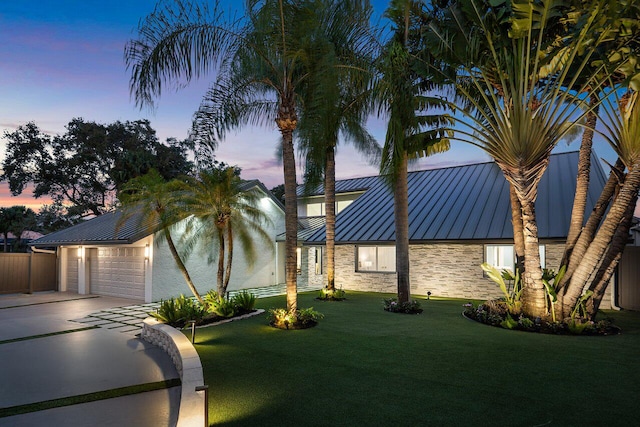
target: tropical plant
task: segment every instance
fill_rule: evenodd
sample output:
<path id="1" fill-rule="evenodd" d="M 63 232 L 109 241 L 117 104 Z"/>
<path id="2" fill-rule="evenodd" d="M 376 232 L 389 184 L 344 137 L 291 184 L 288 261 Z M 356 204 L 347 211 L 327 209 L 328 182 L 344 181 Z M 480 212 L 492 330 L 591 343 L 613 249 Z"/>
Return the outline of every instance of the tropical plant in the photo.
<path id="1" fill-rule="evenodd" d="M 510 314 L 511 313 L 507 313 L 505 318 L 500 324 L 500 326 L 506 329 L 513 329 L 517 328 L 519 324 L 517 320 L 513 319 Z"/>
<path id="2" fill-rule="evenodd" d="M 188 298 L 181 294 L 179 297 L 161 301 L 160 305 L 156 311 L 148 314 L 160 321 L 168 324 L 172 326 L 181 327 L 187 323 L 192 321 L 198 323 L 202 321 L 206 314 L 206 308 L 196 300 Z"/>
<path id="3" fill-rule="evenodd" d="M 397 286 L 399 303 L 410 302 L 408 192 L 408 166 L 410 159 L 430 155 L 448 150 L 451 132 L 442 130 L 441 126 L 450 123 L 449 117 L 443 114 L 429 115 L 423 114 L 429 109 L 446 107 L 447 103 L 437 96 L 427 96 L 436 86 L 430 78 L 431 75 L 418 72 L 423 62 L 428 62 L 432 59 L 416 35 L 419 25 L 423 2 L 410 0 L 393 0 L 385 14 L 392 22 L 392 34 L 390 39 L 385 45 L 376 63 L 376 68 L 378 79 L 375 83 L 374 94 L 379 115 L 384 115 L 388 120 L 386 135 L 380 163 L 380 172 L 386 179 L 394 194 L 394 206 Z"/>
<path id="4" fill-rule="evenodd" d="M 344 290 L 335 288 L 332 290 L 324 287 L 319 291 L 319 295 L 317 299 L 323 300 L 327 300 L 338 301 L 346 299 L 346 293 Z"/>
<path id="5" fill-rule="evenodd" d="M 10 206 L 12 207 L 0 208 L 0 234 L 3 235 L 3 251 L 8 252 L 8 237 L 10 232 L 15 236 L 15 240 L 12 245 L 13 247 L 12 252 L 26 251 L 26 245 L 22 245 L 22 233 L 27 230 L 34 230 L 37 226 L 37 220 L 35 212 L 31 209 L 24 206 Z"/>
<path id="6" fill-rule="evenodd" d="M 138 226 L 150 232 L 155 232 L 160 242 L 163 238 L 167 243 L 172 256 L 187 285 L 195 297 L 202 303 L 202 299 L 172 238 L 171 231 L 179 221 L 183 219 L 190 214 L 179 208 L 175 201 L 175 192 L 180 183 L 176 181 L 166 182 L 158 172 L 152 169 L 148 174 L 133 179 L 124 185 L 119 197 L 122 205 L 123 211 L 117 223 L 117 229 L 121 228 L 128 221 L 137 218 Z"/>
<path id="7" fill-rule="evenodd" d="M 538 231 L 534 207 L 539 182 L 548 164 L 551 151 L 561 139 L 569 135 L 575 123 L 580 122 L 590 110 L 575 94 L 585 92 L 587 87 L 600 88 L 604 84 L 601 78 L 604 66 L 585 74 L 586 65 L 590 63 L 595 48 L 584 43 L 591 33 L 599 5 L 584 19 L 574 37 L 561 39 L 567 47 L 561 61 L 553 63 L 549 52 L 559 38 L 548 39 L 544 36 L 562 14 L 564 6 L 551 0 L 542 0 L 534 5 L 530 0 L 502 1 L 492 8 L 481 8 L 481 0 L 467 0 L 448 22 L 456 28 L 456 34 L 469 42 L 475 48 L 469 50 L 472 56 L 481 52 L 484 57 L 477 62 L 468 57 L 460 57 L 460 47 L 452 45 L 453 38 L 441 28 L 431 27 L 448 53 L 458 58 L 457 90 L 467 101 L 470 108 L 460 110 L 456 139 L 470 143 L 486 151 L 495 161 L 512 187 L 517 205 L 511 208 L 522 221 L 521 227 L 524 245 L 523 294 L 523 310 L 529 315 L 547 317 L 547 297 L 543 285 L 538 246 Z M 514 220 L 514 234 L 521 231 L 516 229 Z"/>
<path id="8" fill-rule="evenodd" d="M 210 290 L 204 295 L 203 299 L 204 303 L 203 304 L 208 312 L 220 317 L 231 317 L 235 315 L 235 306 L 231 300 L 224 294 L 220 294 L 214 290 Z"/>
<path id="9" fill-rule="evenodd" d="M 615 151 L 623 167 L 614 171 L 593 212 L 570 257 L 566 275 L 560 284 L 559 295 L 562 303 L 561 314 L 565 317 L 575 309 L 582 295 L 588 290 L 593 292 L 593 296 L 589 301 L 588 317 L 593 318 L 596 314 L 600 303 L 625 246 L 640 188 L 640 104 L 637 91 L 629 90 L 623 97 L 615 89 L 611 95 L 615 101 L 607 99 L 600 109 L 606 117 L 601 123 L 605 129 L 603 136 Z"/>
<path id="10" fill-rule="evenodd" d="M 419 314 L 423 312 L 420 302 L 416 300 L 411 300 L 407 302 L 401 302 L 396 298 L 389 298 L 383 300 L 383 310 L 396 313 L 415 314 Z"/>
<path id="11" fill-rule="evenodd" d="M 347 2 L 335 0 L 320 1 L 323 19 L 318 21 L 319 26 L 308 31 L 318 33 L 308 39 L 308 65 L 314 75 L 301 93 L 300 101 L 304 107 L 301 111 L 297 134 L 300 157 L 305 159 L 305 193 L 312 191 L 322 183 L 325 201 L 326 288 L 330 291 L 335 290 L 335 155 L 340 135 L 346 141 L 352 143 L 356 149 L 367 156 L 372 163 L 377 161 L 379 147 L 365 127 L 368 112 L 369 82 L 373 76 L 372 63 L 377 42 L 370 32 L 371 8 L 368 2 Z"/>
<path id="12" fill-rule="evenodd" d="M 497 283 L 503 294 L 503 298 L 510 314 L 519 314 L 521 310 L 522 283 L 520 273 L 517 268 L 514 276 L 510 271 L 505 270 L 501 273 L 494 267 L 484 262 L 481 267 L 489 278 L 496 283 Z M 504 280 L 509 280 L 513 282 L 513 286 L 510 290 Z"/>
<path id="13" fill-rule="evenodd" d="M 253 311 L 255 306 L 256 300 L 256 296 L 248 291 L 244 290 L 235 294 L 232 298 L 232 302 L 235 307 L 237 311 L 241 311 L 248 312 Z"/>
<path id="14" fill-rule="evenodd" d="M 274 309 L 270 309 L 267 317 L 271 325 L 279 329 L 303 329 L 312 327 L 316 325 L 318 321 L 324 317 L 322 314 L 314 310 L 313 307 L 297 310 L 294 313 L 289 310 L 281 308 Z"/>
<path id="15" fill-rule="evenodd" d="M 317 28 L 321 2 L 284 0 L 266 2 L 248 0 L 243 18 L 231 23 L 216 7 L 211 11 L 207 6 L 186 0 L 177 0 L 173 2 L 160 2 L 157 8 L 141 22 L 138 28 L 138 39 L 128 43 L 125 54 L 127 65 L 132 71 L 130 83 L 131 91 L 138 105 L 152 105 L 155 98 L 160 96 L 165 84 L 181 87 L 195 79 L 213 72 L 215 82 L 204 98 L 194 122 L 194 136 L 214 146 L 229 130 L 249 124 L 270 125 L 275 122 L 281 135 L 285 193 L 285 253 L 287 296 L 287 309 L 293 312 L 297 309 L 297 280 L 296 257 L 297 235 L 296 173 L 293 139 L 293 134 L 297 127 L 299 111 L 302 107 L 298 101 L 301 90 L 316 73 L 310 73 L 305 60 L 310 28 Z"/>
<path id="16" fill-rule="evenodd" d="M 176 192 L 180 208 L 189 215 L 186 219 L 184 233 L 180 241 L 183 253 L 187 258 L 195 248 L 208 255 L 208 263 L 217 263 L 217 293 L 225 296 L 231 275 L 234 252 L 238 242 L 248 267 L 252 267 L 258 255 L 256 246 L 259 242 L 263 251 L 273 250 L 273 241 L 263 227 L 271 223 L 269 216 L 260 207 L 260 201 L 265 195 L 257 186 L 248 184 L 241 180 L 238 168 L 222 164 L 217 167 L 199 171 L 196 177 L 186 177 L 178 184 Z"/>
<path id="17" fill-rule="evenodd" d="M 173 325 L 177 324 L 179 321 L 183 320 L 178 308 L 175 297 L 167 300 L 160 300 L 160 306 L 153 312 L 151 312 L 148 314 L 160 321 L 168 324 Z"/>
<path id="18" fill-rule="evenodd" d="M 543 269 L 543 274 L 542 281 L 545 287 L 552 317 L 552 321 L 555 322 L 556 320 L 556 315 L 555 304 L 558 300 L 557 295 L 557 291 L 558 287 L 562 280 L 565 274 L 566 270 L 566 265 L 562 265 L 560 269 L 557 274 L 553 270 L 549 269 Z"/>

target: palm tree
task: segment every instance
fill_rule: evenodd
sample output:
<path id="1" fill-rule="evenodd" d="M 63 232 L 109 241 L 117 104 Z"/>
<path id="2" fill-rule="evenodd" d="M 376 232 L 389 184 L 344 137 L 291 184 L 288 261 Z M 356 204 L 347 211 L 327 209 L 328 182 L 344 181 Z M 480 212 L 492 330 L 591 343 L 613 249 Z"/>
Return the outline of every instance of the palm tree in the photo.
<path id="1" fill-rule="evenodd" d="M 132 70 L 130 85 L 136 101 L 141 105 L 152 104 L 153 99 L 161 94 L 164 84 L 172 84 L 179 88 L 189 83 L 192 79 L 214 73 L 215 83 L 205 96 L 194 121 L 194 132 L 202 138 L 208 137 L 212 146 L 230 130 L 249 124 L 271 125 L 274 121 L 281 135 L 285 193 L 285 226 L 287 309 L 291 312 L 297 310 L 297 282 L 296 259 L 297 233 L 296 170 L 293 142 L 293 134 L 298 124 L 298 96 L 309 75 L 303 61 L 305 39 L 309 36 L 307 28 L 316 26 L 318 11 L 316 2 L 287 0 L 267 1 L 248 0 L 244 17 L 235 23 L 224 22 L 224 17 L 215 7 L 212 11 L 187 0 L 177 0 L 171 5 L 163 3 L 141 23 L 138 29 L 139 39 L 128 43 L 125 55 L 127 63 Z"/>
<path id="2" fill-rule="evenodd" d="M 394 193 L 394 205 L 397 283 L 399 303 L 407 303 L 410 299 L 409 260 L 408 193 L 408 166 L 409 160 L 449 150 L 449 132 L 441 130 L 441 125 L 449 122 L 448 115 L 426 115 L 422 113 L 428 109 L 445 106 L 444 102 L 438 97 L 426 96 L 436 86 L 428 77 L 417 73 L 424 60 L 428 61 L 427 57 L 417 57 L 428 53 L 420 45 L 416 32 L 424 2 L 408 0 L 393 0 L 385 13 L 393 24 L 393 32 L 377 62 L 377 70 L 379 77 L 374 91 L 379 114 L 383 114 L 389 119 L 381 159 L 380 172 L 387 180 Z"/>
<path id="3" fill-rule="evenodd" d="M 520 207 L 524 242 L 523 309 L 529 316 L 547 316 L 545 294 L 540 264 L 535 206 L 538 184 L 548 164 L 551 151 L 571 130 L 573 125 L 585 116 L 589 109 L 579 110 L 583 104 L 571 93 L 583 93 L 586 87 L 599 88 L 602 84 L 595 73 L 582 77 L 569 71 L 583 72 L 593 53 L 593 48 L 585 48 L 583 56 L 579 57 L 575 46 L 580 46 L 594 23 L 597 13 L 590 15 L 580 33 L 572 40 L 574 48 L 567 49 L 561 62 L 563 67 L 549 65 L 547 50 L 550 46 L 543 37 L 547 28 L 556 19 L 558 3 L 548 0 L 543 0 L 539 8 L 526 1 L 513 8 L 513 15 L 505 18 L 495 9 L 480 7 L 475 0 L 469 0 L 467 9 L 470 26 L 460 25 L 460 11 L 456 16 L 457 32 L 464 35 L 471 46 L 483 45 L 487 54 L 484 61 L 473 64 L 461 58 L 457 88 L 473 107 L 469 110 L 460 110 L 464 118 L 459 121 L 462 128 L 457 130 L 456 139 L 470 143 L 486 151 L 501 169 L 512 187 Z M 433 28 L 449 52 L 458 52 L 446 32 Z"/>
<path id="4" fill-rule="evenodd" d="M 209 254 L 210 263 L 217 255 L 217 292 L 221 297 L 226 294 L 230 278 L 236 239 L 240 242 L 245 259 L 251 268 L 257 257 L 256 238 L 269 248 L 273 245 L 270 237 L 264 230 L 263 225 L 269 223 L 269 218 L 259 207 L 259 203 L 264 194 L 255 186 L 245 190 L 246 184 L 239 178 L 239 170 L 235 167 L 223 165 L 219 167 L 200 171 L 195 178 L 188 178 L 180 184 L 179 201 L 181 209 L 190 214 L 185 224 L 185 233 L 181 242 L 185 243 L 183 253 L 187 256 L 197 246 Z"/>
<path id="5" fill-rule="evenodd" d="M 8 250 L 8 234 L 12 232 L 15 237 L 15 240 L 13 244 L 13 251 L 17 251 L 24 250 L 24 248 L 20 248 L 22 235 L 25 230 L 32 229 L 37 226 L 36 214 L 33 210 L 24 206 L 13 206 L 5 208 L 0 208 L 0 234 L 2 234 L 4 238 L 4 249 L 5 254 Z"/>
<path id="6" fill-rule="evenodd" d="M 594 293 L 589 303 L 589 316 L 594 317 L 597 311 L 605 290 L 615 270 L 627 242 L 630 227 L 640 188 L 640 97 L 638 91 L 628 90 L 624 96 L 620 97 L 617 89 L 611 91 L 616 102 L 606 101 L 603 108 L 605 116 L 603 124 L 606 130 L 602 135 L 612 147 L 628 172 L 623 174 L 608 212 L 580 261 L 576 263 L 572 276 L 566 286 L 562 289 L 561 314 L 566 316 L 572 311 L 585 289 Z"/>
<path id="7" fill-rule="evenodd" d="M 175 192 L 180 185 L 179 181 L 166 182 L 156 170 L 152 169 L 145 175 L 132 179 L 123 186 L 119 195 L 119 199 L 124 211 L 118 220 L 117 229 L 136 216 L 140 216 L 138 220 L 141 226 L 149 230 L 158 230 L 155 236 L 166 240 L 167 244 L 177 266 L 194 296 L 202 303 L 203 301 L 177 249 L 171 234 L 171 230 L 181 220 L 189 215 L 176 204 Z"/>
<path id="8" fill-rule="evenodd" d="M 370 31 L 371 8 L 368 2 L 346 2 L 335 0 L 321 1 L 324 17 L 319 28 L 312 29 L 319 34 L 309 39 L 308 67 L 314 74 L 301 95 L 302 111 L 297 135 L 299 140 L 300 157 L 305 159 L 305 188 L 307 192 L 318 186 L 324 177 L 326 248 L 326 290 L 335 291 L 335 154 L 339 135 L 374 162 L 378 154 L 379 148 L 375 140 L 366 130 L 368 85 L 373 75 L 372 64 L 372 50 L 377 44 Z"/>

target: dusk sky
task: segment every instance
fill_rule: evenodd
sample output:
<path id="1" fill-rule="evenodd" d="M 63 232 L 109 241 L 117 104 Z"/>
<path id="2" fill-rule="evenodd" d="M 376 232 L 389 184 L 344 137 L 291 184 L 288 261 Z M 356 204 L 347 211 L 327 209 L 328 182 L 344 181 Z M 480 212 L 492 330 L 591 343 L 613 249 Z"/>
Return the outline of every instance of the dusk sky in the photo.
<path id="1" fill-rule="evenodd" d="M 86 0 L 21 0 L 0 2 L 0 160 L 4 158 L 5 142 L 1 136 L 32 120 L 44 132 L 63 135 L 67 123 L 73 118 L 81 117 L 88 121 L 106 123 L 147 118 L 163 142 L 167 137 L 186 138 L 192 117 L 212 79 L 203 79 L 176 93 L 163 93 L 154 111 L 137 109 L 129 95 L 129 75 L 124 64 L 123 53 L 126 42 L 135 37 L 135 29 L 139 20 L 151 12 L 156 4 L 156 0 L 138 0 L 125 2 Z M 284 182 L 282 168 L 274 156 L 279 134 L 275 125 L 265 128 L 246 128 L 222 141 L 216 155 L 218 160 L 240 165 L 244 179 L 259 179 L 269 188 Z M 412 168 L 422 169 L 490 160 L 483 152 L 466 144 L 454 142 L 450 151 L 421 161 Z M 377 174 L 377 168 L 369 165 L 347 145 L 338 147 L 337 164 L 337 179 Z M 0 207 L 22 204 L 37 209 L 45 200 L 32 198 L 30 194 L 11 198 L 6 183 L 0 183 Z M 385 119 L 371 118 L 369 130 L 382 144 L 385 130 Z M 603 143 L 595 142 L 596 153 L 611 163 L 615 161 L 613 151 Z M 388 1 L 378 0 L 373 2 L 377 14 L 381 15 Z M 558 150 L 577 150 L 579 145 L 575 141 L 570 147 L 562 142 Z M 242 3 L 226 0 L 223 4 L 241 7 Z"/>

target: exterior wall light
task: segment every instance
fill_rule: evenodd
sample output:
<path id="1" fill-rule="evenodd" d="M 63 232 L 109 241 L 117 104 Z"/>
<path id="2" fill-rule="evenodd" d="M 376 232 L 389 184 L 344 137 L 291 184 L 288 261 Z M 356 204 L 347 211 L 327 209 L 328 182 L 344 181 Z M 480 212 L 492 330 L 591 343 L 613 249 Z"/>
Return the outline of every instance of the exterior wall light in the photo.
<path id="1" fill-rule="evenodd" d="M 144 250 L 144 258 L 146 262 L 147 260 L 148 262 L 150 253 L 149 244 L 146 244 Z"/>
<path id="2" fill-rule="evenodd" d="M 77 256 L 78 260 L 81 260 L 83 258 L 84 252 L 84 248 L 81 246 L 79 246 L 77 252 Z"/>

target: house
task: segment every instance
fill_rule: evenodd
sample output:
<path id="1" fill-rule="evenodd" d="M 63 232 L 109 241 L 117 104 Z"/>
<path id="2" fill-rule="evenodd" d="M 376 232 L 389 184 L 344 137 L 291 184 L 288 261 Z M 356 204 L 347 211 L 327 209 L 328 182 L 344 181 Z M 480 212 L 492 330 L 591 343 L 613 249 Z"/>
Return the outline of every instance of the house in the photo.
<path id="1" fill-rule="evenodd" d="M 36 231 L 26 230 L 21 233 L 20 242 L 24 245 L 28 245 L 32 241 L 38 239 L 44 235 Z M 16 241 L 16 237 L 13 233 L 9 232 L 7 236 L 7 252 L 11 252 L 15 249 L 13 247 Z M 0 234 L 0 252 L 4 251 L 4 234 Z"/>
<path id="2" fill-rule="evenodd" d="M 500 289 L 484 275 L 479 265 L 486 261 L 500 269 L 514 267 L 513 233 L 510 208 L 508 183 L 494 162 L 410 172 L 408 177 L 409 195 L 410 275 L 412 293 L 419 295 L 433 294 L 438 296 L 471 299 L 484 299 L 502 296 Z M 369 177 L 336 181 L 336 229 L 335 270 L 336 286 L 349 290 L 385 292 L 396 292 L 393 193 L 380 177 Z M 536 209 L 539 231 L 542 266 L 557 270 L 566 240 L 574 197 L 579 152 L 552 154 L 548 170 L 540 183 Z M 306 226 L 299 234 L 299 282 L 303 285 L 322 286 L 325 273 L 325 228 L 322 220 L 324 200 L 322 187 L 304 197 L 300 197 L 298 207 L 301 223 Z M 590 213 L 606 181 L 605 173 L 594 154 L 592 161 L 591 178 L 586 213 Z M 611 298 L 606 297 L 601 307 L 610 305 Z M 300 186 L 298 196 L 304 196 Z"/>
<path id="3" fill-rule="evenodd" d="M 189 295 L 190 291 L 177 267 L 165 241 L 154 236 L 155 230 L 141 227 L 140 216 L 133 216 L 120 227 L 116 227 L 123 212 L 111 212 L 61 231 L 47 235 L 30 243 L 34 249 L 55 248 L 58 260 L 58 290 L 90 294 L 122 297 L 147 302 L 157 301 L 183 294 Z M 284 256 L 279 258 L 275 248 L 262 245 L 257 248 L 258 258 L 251 269 L 243 258 L 239 241 L 235 245 L 231 278 L 228 290 L 233 290 L 274 285 L 284 282 Z M 261 208 L 271 220 L 271 224 L 265 224 L 264 229 L 273 238 L 284 229 L 284 207 L 261 182 L 254 180 L 243 183 L 245 191 L 256 186 L 264 195 L 261 202 Z M 216 288 L 216 277 L 217 265 L 207 262 L 207 255 L 194 251 L 185 264 L 198 290 L 203 293 Z M 180 223 L 178 225 L 174 241 L 180 241 Z"/>

